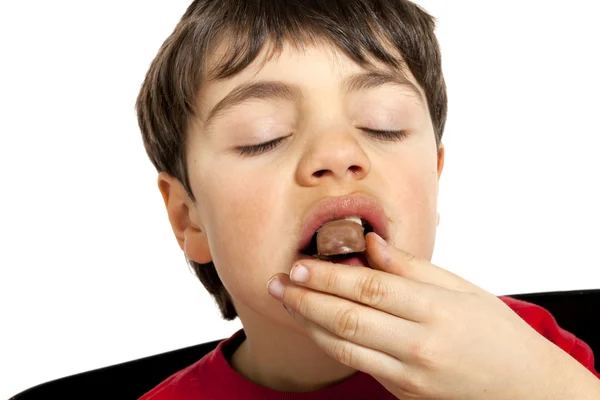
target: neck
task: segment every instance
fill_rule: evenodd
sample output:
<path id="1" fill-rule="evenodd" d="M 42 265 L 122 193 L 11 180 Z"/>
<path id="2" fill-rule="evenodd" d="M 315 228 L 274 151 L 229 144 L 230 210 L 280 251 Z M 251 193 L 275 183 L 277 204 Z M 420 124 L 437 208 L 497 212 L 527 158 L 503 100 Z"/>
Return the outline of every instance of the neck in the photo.
<path id="1" fill-rule="evenodd" d="M 325 353 L 292 318 L 283 311 L 284 319 L 281 323 L 266 320 L 264 315 L 259 315 L 248 309 L 236 304 L 236 309 L 240 318 L 243 322 L 246 339 L 235 351 L 229 361 L 233 369 L 239 374 L 248 380 L 264 387 L 283 392 L 306 392 L 319 390 L 339 383 L 354 375 L 357 371 L 335 360 Z"/>

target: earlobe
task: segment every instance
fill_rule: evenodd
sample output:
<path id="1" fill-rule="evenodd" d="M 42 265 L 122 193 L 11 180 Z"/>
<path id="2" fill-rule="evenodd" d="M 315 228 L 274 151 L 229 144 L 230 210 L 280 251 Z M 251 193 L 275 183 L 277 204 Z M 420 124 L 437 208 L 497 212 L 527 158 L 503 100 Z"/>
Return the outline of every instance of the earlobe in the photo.
<path id="1" fill-rule="evenodd" d="M 185 238 L 183 246 L 183 250 L 187 258 L 201 264 L 211 263 L 212 259 L 206 235 L 203 231 L 193 228 L 191 228 L 185 231 L 184 236 Z"/>
<path id="2" fill-rule="evenodd" d="M 184 188 L 177 179 L 165 172 L 160 172 L 158 178 L 158 184 L 168 215 L 169 220 L 178 243 L 180 247 L 185 253 L 188 259 L 200 263 L 207 263 L 212 261 L 207 237 L 198 214 L 192 202 Z"/>

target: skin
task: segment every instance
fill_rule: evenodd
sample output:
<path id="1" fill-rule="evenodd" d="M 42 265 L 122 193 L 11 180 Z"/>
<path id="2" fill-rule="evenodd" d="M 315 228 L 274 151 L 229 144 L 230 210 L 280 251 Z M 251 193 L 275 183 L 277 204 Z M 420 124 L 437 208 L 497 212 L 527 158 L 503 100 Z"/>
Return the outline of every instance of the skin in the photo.
<path id="1" fill-rule="evenodd" d="M 300 52 L 288 46 L 275 58 L 264 60 L 264 55 L 239 74 L 227 80 L 207 82 L 199 96 L 199 117 L 190 124 L 187 153 L 191 185 L 198 202 L 192 202 L 179 182 L 162 172 L 157 179 L 177 241 L 190 259 L 200 263 L 213 262 L 239 313 L 247 338 L 228 361 L 234 370 L 252 382 L 279 391 L 301 392 L 318 390 L 341 382 L 360 370 L 371 375 L 396 397 L 404 399 L 594 399 L 600 395 L 600 381 L 573 358 L 540 335 L 496 296 L 429 262 L 433 252 L 437 222 L 438 184 L 444 165 L 444 147 L 437 150 L 427 105 L 405 86 L 388 85 L 349 93 L 341 89 L 345 78 L 363 70 L 331 46 L 317 45 Z M 379 200 L 389 220 L 389 241 L 380 243 L 374 233 L 367 235 L 367 257 L 371 268 L 345 266 L 317 260 L 302 260 L 308 269 L 306 281 L 292 281 L 297 264 L 298 233 L 308 211 L 322 198 L 348 195 L 363 192 Z M 252 100 L 227 110 L 208 123 L 213 108 L 240 84 L 268 80 L 295 85 L 302 98 Z M 237 149 L 287 136 L 286 140 L 267 152 L 244 157 Z M 405 130 L 408 135 L 399 140 L 380 141 L 363 129 Z M 425 97 L 409 72 L 406 76 Z M 280 304 L 289 307 L 289 315 Z"/>
<path id="2" fill-rule="evenodd" d="M 381 203 L 389 222 L 389 241 L 422 259 L 431 260 L 436 235 L 438 185 L 444 162 L 444 146 L 438 152 L 427 104 L 406 88 L 389 84 L 372 89 L 345 93 L 341 85 L 346 76 L 365 71 L 341 52 L 326 44 L 317 44 L 300 51 L 288 45 L 276 57 L 266 60 L 264 52 L 252 65 L 230 79 L 206 82 L 199 95 L 199 115 L 190 125 L 187 152 L 187 162 L 192 190 L 197 198 L 197 203 L 191 201 L 178 181 L 164 172 L 159 175 L 158 182 L 175 236 L 188 257 L 199 263 L 214 262 L 220 277 L 232 297 L 248 339 L 236 350 L 230 362 L 235 371 L 253 382 L 280 391 L 313 391 L 336 384 L 354 374 L 358 370 L 333 358 L 308 335 L 306 330 L 289 316 L 278 301 L 268 294 L 265 285 L 277 273 L 288 274 L 297 258 L 298 233 L 304 217 L 316 202 L 324 198 L 366 193 Z M 211 109 L 238 85 L 262 80 L 277 81 L 295 85 L 303 92 L 300 101 L 273 99 L 252 100 L 228 110 L 208 125 L 206 121 Z M 241 156 L 236 147 L 258 144 L 292 134 L 279 146 L 263 154 Z M 358 128 L 406 130 L 409 136 L 396 141 L 381 141 Z M 424 92 L 409 71 L 407 77 L 425 98 Z"/>
<path id="3" fill-rule="evenodd" d="M 372 376 L 396 397 L 403 400 L 424 399 L 449 400 L 533 400 L 598 399 L 600 395 L 600 380 L 575 359 L 542 336 L 500 299 L 456 275 L 389 244 L 373 233 L 368 233 L 366 254 L 371 268 L 346 266 L 315 260 L 301 260 L 288 275 L 278 273 L 269 284 L 270 293 L 285 304 L 294 320 L 331 356 Z M 306 270 L 301 274 L 302 264 Z"/>

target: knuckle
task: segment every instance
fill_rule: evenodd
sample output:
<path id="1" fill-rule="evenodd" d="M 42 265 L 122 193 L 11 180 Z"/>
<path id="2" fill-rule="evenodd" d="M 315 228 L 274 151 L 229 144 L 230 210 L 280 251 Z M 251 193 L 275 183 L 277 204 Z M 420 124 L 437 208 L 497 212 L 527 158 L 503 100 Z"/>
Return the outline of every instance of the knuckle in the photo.
<path id="1" fill-rule="evenodd" d="M 409 349 L 410 357 L 422 368 L 429 371 L 433 371 L 437 370 L 441 361 L 441 356 L 436 345 L 432 339 L 425 335 L 410 344 Z"/>
<path id="2" fill-rule="evenodd" d="M 334 332 L 338 336 L 350 340 L 357 337 L 359 334 L 359 325 L 360 327 L 358 312 L 356 308 L 352 307 L 350 308 L 342 308 L 337 314 L 333 322 Z"/>
<path id="3" fill-rule="evenodd" d="M 415 255 L 401 249 L 397 249 L 397 250 L 400 254 L 400 255 L 404 260 L 405 263 L 410 264 L 417 259 Z"/>
<path id="4" fill-rule="evenodd" d="M 328 270 L 327 277 L 325 280 L 325 290 L 328 291 L 332 291 L 339 285 L 340 279 L 340 273 L 339 269 L 336 268 L 332 268 Z"/>
<path id="5" fill-rule="evenodd" d="M 424 396 L 430 388 L 431 385 L 427 383 L 425 379 L 419 374 L 412 374 L 410 378 L 405 381 L 407 382 L 403 385 L 405 391 L 412 395 L 416 395 L 420 397 Z"/>
<path id="6" fill-rule="evenodd" d="M 444 304 L 437 302 L 427 301 L 425 305 L 428 315 L 430 318 L 438 323 L 442 323 L 449 317 L 449 313 L 448 306 Z"/>
<path id="7" fill-rule="evenodd" d="M 349 366 L 353 366 L 355 361 L 355 355 L 353 351 L 352 347 L 349 343 L 342 341 L 337 341 L 332 351 L 332 356 L 339 361 L 344 364 Z"/>
<path id="8" fill-rule="evenodd" d="M 413 299 L 417 308 L 422 311 L 422 318 L 427 321 L 440 321 L 445 319 L 448 315 L 448 300 L 440 296 L 436 295 L 434 291 L 428 289 L 419 291 L 415 290 L 411 292 L 417 296 Z"/>
<path id="9" fill-rule="evenodd" d="M 434 320 L 439 308 L 439 303 L 432 300 L 430 296 L 420 296 L 420 297 L 413 299 L 418 309 L 422 310 L 423 314 L 423 318 L 426 320 Z M 414 294 L 417 296 L 417 293 Z"/>
<path id="10" fill-rule="evenodd" d="M 386 285 L 382 281 L 380 277 L 370 273 L 364 273 L 357 282 L 355 290 L 356 290 L 356 296 L 359 302 L 371 306 L 377 306 L 381 304 L 387 293 Z"/>
<path id="11" fill-rule="evenodd" d="M 435 302 L 436 306 L 432 308 L 432 315 L 438 324 L 450 327 L 455 326 L 455 322 L 457 317 L 471 314 L 473 309 L 478 306 L 478 302 L 472 302 L 468 301 L 469 293 L 460 293 L 456 296 L 450 292 L 446 295 L 437 297 L 431 300 Z"/>
<path id="12" fill-rule="evenodd" d="M 300 291 L 297 298 L 296 307 L 297 312 L 301 314 L 302 315 L 306 315 L 308 308 L 309 296 L 308 298 L 309 292 L 307 291 Z"/>

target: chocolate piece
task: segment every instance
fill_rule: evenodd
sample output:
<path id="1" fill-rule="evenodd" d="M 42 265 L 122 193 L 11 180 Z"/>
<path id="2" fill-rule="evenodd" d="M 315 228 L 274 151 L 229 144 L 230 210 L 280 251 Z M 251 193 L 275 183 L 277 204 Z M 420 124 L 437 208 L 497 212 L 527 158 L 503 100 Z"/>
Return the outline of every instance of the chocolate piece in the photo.
<path id="1" fill-rule="evenodd" d="M 318 255 L 326 256 L 339 255 L 362 252 L 366 249 L 366 244 L 364 236 L 364 226 L 350 220 L 343 219 L 326 222 L 317 232 L 317 249 Z"/>

